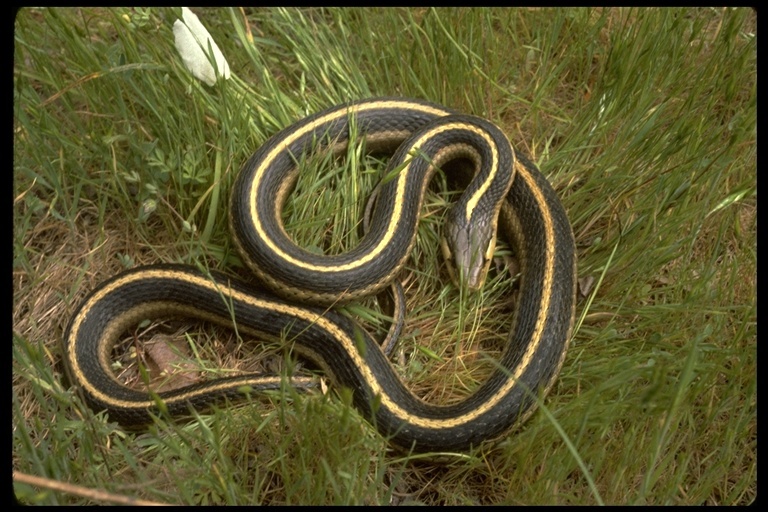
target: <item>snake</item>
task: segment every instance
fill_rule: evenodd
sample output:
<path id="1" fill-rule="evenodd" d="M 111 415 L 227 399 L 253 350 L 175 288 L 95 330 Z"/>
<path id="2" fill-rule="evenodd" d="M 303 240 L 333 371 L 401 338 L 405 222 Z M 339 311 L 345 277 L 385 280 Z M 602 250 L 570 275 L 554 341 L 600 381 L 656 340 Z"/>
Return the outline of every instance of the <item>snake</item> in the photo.
<path id="1" fill-rule="evenodd" d="M 309 384 L 310 377 L 257 374 L 230 375 L 167 391 L 135 390 L 120 382 L 111 369 L 111 353 L 124 331 L 146 319 L 178 315 L 220 324 L 267 341 L 289 341 L 295 353 L 312 361 L 338 388 L 351 390 L 353 405 L 392 446 L 414 452 L 463 452 L 500 438 L 529 416 L 554 384 L 563 365 L 573 328 L 576 290 L 576 254 L 573 232 L 564 207 L 550 183 L 531 160 L 515 149 L 503 131 L 490 121 L 423 100 L 382 96 L 344 103 L 315 113 L 277 132 L 262 144 L 244 164 L 232 185 L 228 215 L 233 242 L 257 282 L 189 265 L 157 264 L 129 269 L 101 283 L 78 305 L 63 334 L 63 352 L 69 376 L 93 411 L 106 411 L 110 418 L 127 427 L 151 423 L 155 415 L 183 416 L 212 405 L 240 401 L 254 393 Z M 419 397 L 408 388 L 376 340 L 355 320 L 332 307 L 380 292 L 397 278 L 417 240 L 420 211 L 433 174 L 450 170 L 468 175 L 469 184 L 447 213 L 440 248 L 454 284 L 472 292 L 483 288 L 500 234 L 511 246 L 520 264 L 517 298 L 507 342 L 490 375 L 467 397 L 452 404 L 434 404 Z M 366 152 L 390 156 L 372 211 L 369 229 L 356 246 L 343 254 L 319 254 L 296 245 L 283 225 L 282 212 L 307 157 L 321 150 L 340 156 L 356 137 L 364 141 Z"/>

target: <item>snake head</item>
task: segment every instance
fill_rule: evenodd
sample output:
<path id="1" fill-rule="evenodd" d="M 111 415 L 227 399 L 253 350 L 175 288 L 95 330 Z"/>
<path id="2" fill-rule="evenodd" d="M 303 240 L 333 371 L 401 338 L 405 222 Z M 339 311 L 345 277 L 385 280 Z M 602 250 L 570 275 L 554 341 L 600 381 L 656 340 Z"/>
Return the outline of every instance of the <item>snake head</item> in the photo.
<path id="1" fill-rule="evenodd" d="M 441 247 L 451 278 L 457 286 L 466 288 L 472 291 L 479 291 L 485 282 L 496 245 L 496 226 L 490 221 L 475 219 L 472 225 L 463 216 L 455 214 L 453 208 L 448 216 L 443 237 L 441 241 Z"/>

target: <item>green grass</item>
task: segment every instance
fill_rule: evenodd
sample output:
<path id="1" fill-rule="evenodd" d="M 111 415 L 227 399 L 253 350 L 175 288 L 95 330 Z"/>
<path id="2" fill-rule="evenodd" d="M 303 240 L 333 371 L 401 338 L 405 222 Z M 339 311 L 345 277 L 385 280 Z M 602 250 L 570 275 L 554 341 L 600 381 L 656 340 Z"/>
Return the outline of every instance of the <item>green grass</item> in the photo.
<path id="1" fill-rule="evenodd" d="M 190 75 L 175 50 L 172 26 L 179 9 L 29 9 L 18 13 L 15 30 L 14 148 L 13 463 L 17 498 L 35 504 L 105 503 L 94 491 L 157 502 L 195 504 L 746 504 L 756 497 L 756 14 L 748 9 L 468 9 L 196 10 L 228 60 L 234 76 L 209 88 Z M 500 442 L 440 463 L 395 453 L 351 407 L 348 393 L 277 393 L 246 406 L 214 411 L 187 422 L 158 421 L 147 432 L 126 432 L 85 407 L 63 377 L 59 338 L 78 301 L 99 282 L 128 266 L 175 261 L 243 272 L 229 237 L 226 206 L 234 175 L 252 152 L 274 132 L 310 113 L 339 102 L 373 95 L 401 95 L 428 99 L 495 121 L 541 168 L 559 192 L 571 219 L 578 247 L 579 277 L 595 281 L 578 305 L 576 331 L 560 377 L 540 411 Z M 408 385 L 430 401 L 447 402 L 468 394 L 484 378 L 508 331 L 509 280 L 494 273 L 481 296 L 463 298 L 449 282 L 437 249 L 443 214 L 452 197 L 439 177 L 423 211 L 418 243 L 406 273 L 408 323 L 395 364 Z M 289 232 L 305 247 L 338 252 L 355 244 L 362 210 L 384 164 L 352 149 L 343 163 L 311 157 L 284 213 Z M 194 352 L 190 362 L 212 374 L 219 368 L 281 368 L 283 347 L 269 349 L 196 324 L 169 325 Z M 347 309 L 364 315 L 369 330 L 386 328 L 374 300 Z M 43 477 L 60 488 L 27 483 L 24 475 Z M 129 356 L 118 354 L 127 375 L 137 370 Z"/>

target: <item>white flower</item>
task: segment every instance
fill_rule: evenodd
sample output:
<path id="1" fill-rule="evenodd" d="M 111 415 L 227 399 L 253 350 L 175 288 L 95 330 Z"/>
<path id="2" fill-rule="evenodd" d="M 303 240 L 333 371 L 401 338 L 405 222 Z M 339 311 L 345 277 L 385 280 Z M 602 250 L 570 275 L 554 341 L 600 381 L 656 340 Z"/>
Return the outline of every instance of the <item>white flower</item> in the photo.
<path id="1" fill-rule="evenodd" d="M 209 45 L 213 52 L 213 60 L 220 76 L 227 80 L 230 76 L 229 65 L 212 37 L 193 12 L 184 6 L 182 10 L 182 20 L 176 20 L 173 27 L 176 47 L 185 65 L 194 76 L 210 86 L 214 85 L 216 81 L 216 73 L 208 55 Z"/>

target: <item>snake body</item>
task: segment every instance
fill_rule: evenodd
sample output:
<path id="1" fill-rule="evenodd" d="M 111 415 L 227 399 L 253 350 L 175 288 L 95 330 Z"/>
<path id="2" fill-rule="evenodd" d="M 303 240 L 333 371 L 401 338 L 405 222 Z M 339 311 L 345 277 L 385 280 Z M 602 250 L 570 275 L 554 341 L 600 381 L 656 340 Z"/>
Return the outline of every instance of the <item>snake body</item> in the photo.
<path id="1" fill-rule="evenodd" d="M 576 273 L 574 240 L 566 212 L 549 183 L 526 157 L 516 153 L 503 133 L 493 123 L 427 102 L 397 98 L 374 98 L 333 107 L 304 119 L 274 135 L 248 160 L 235 181 L 230 207 L 232 236 L 244 259 L 265 287 L 255 287 L 217 272 L 205 273 L 184 265 L 157 265 L 129 270 L 101 284 L 80 304 L 65 333 L 64 346 L 70 375 L 94 410 L 107 410 L 111 417 L 127 425 L 147 423 L 158 410 L 177 416 L 225 399 L 236 400 L 251 392 L 281 387 L 282 379 L 276 376 L 242 375 L 205 382 L 157 394 L 129 389 L 115 378 L 110 369 L 110 353 L 122 332 L 142 319 L 167 315 L 185 315 L 222 324 L 265 338 L 291 340 L 296 352 L 316 362 L 337 385 L 352 390 L 354 404 L 392 444 L 420 452 L 464 450 L 501 435 L 532 411 L 538 397 L 550 389 L 563 363 L 573 324 Z M 520 293 L 507 346 L 489 378 L 469 397 L 451 406 L 430 404 L 415 396 L 403 383 L 375 340 L 352 320 L 321 305 L 350 301 L 378 291 L 391 282 L 405 263 L 416 239 L 419 212 L 431 175 L 457 161 L 470 168 L 473 176 L 464 194 L 448 214 L 443 251 L 459 286 L 481 289 L 494 251 L 497 230 L 505 233 L 520 261 Z M 342 255 L 316 255 L 296 246 L 286 233 L 281 220 L 282 207 L 295 182 L 302 158 L 322 148 L 338 153 L 347 147 L 352 131 L 365 140 L 368 150 L 393 153 L 373 214 L 371 228 L 356 248 Z M 304 379 L 295 377 L 292 382 L 300 386 Z"/>

